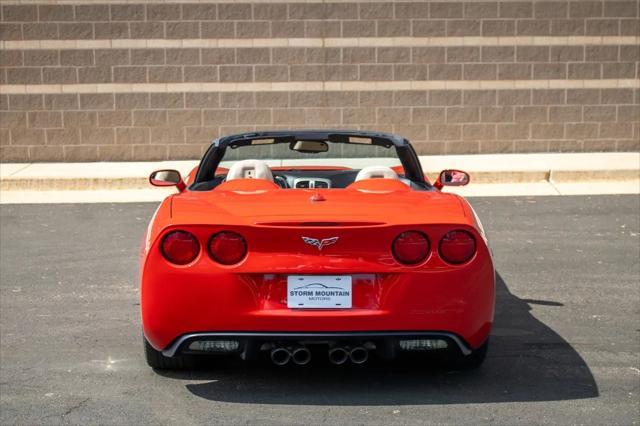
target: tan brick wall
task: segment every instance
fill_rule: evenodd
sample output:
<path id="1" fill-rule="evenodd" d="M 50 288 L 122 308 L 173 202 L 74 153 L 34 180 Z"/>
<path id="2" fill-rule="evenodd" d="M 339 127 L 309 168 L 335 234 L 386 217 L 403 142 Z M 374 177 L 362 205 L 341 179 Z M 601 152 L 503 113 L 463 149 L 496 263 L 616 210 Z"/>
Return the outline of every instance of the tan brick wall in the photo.
<path id="1" fill-rule="evenodd" d="M 172 3 L 157 1 L 120 1 L 116 2 L 4 0 L 0 8 L 0 161 L 84 161 L 186 159 L 199 157 L 210 141 L 217 136 L 246 130 L 321 127 L 374 129 L 399 133 L 411 139 L 422 154 L 579 151 L 640 151 L 639 19 L 638 0 L 554 1 L 348 2 L 224 2 Z"/>

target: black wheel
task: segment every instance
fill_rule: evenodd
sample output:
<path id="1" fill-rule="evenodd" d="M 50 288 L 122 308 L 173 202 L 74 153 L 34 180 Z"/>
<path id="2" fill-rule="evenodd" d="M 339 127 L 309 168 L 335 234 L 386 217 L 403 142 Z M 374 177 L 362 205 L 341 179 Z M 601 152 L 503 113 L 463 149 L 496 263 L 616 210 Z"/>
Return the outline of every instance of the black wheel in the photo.
<path id="1" fill-rule="evenodd" d="M 154 349 L 143 336 L 145 357 L 148 365 L 154 369 L 165 370 L 177 370 L 190 368 L 191 366 L 190 358 L 183 356 L 166 357 L 161 352 Z"/>
<path id="2" fill-rule="evenodd" d="M 480 347 L 472 351 L 472 353 L 468 355 L 464 355 L 460 353 L 456 356 L 449 360 L 448 367 L 459 370 L 470 370 L 479 368 L 485 360 L 489 345 L 489 339 L 487 339 Z"/>

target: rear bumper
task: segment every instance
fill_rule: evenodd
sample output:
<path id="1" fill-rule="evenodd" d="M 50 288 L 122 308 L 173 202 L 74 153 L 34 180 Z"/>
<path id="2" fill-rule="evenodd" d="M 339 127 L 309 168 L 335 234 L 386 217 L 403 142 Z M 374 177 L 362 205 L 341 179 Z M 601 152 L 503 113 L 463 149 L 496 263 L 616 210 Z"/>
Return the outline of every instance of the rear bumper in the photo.
<path id="1" fill-rule="evenodd" d="M 457 336 L 472 349 L 480 347 L 489 334 L 493 320 L 495 293 L 495 274 L 491 258 L 485 245 L 480 243 L 476 256 L 464 265 L 450 265 L 443 262 L 434 251 L 424 264 L 411 267 L 399 265 L 387 253 L 375 259 L 366 258 L 370 254 L 347 254 L 338 256 L 290 253 L 286 254 L 271 253 L 268 264 L 252 265 L 249 261 L 251 257 L 265 257 L 266 253 L 251 254 L 239 266 L 222 267 L 203 254 L 192 264 L 183 266 L 169 264 L 156 249 L 150 250 L 142 269 L 141 286 L 141 309 L 143 330 L 150 344 L 157 350 L 166 350 L 183 336 L 195 333 L 252 333 L 285 335 L 312 333 L 354 333 L 439 332 Z M 288 275 L 348 275 L 352 277 L 352 307 L 348 309 L 293 309 L 288 307 L 287 280 Z"/>
<path id="2" fill-rule="evenodd" d="M 286 287 L 283 276 L 274 276 L 268 281 L 262 276 L 241 276 L 229 274 L 209 275 L 201 279 L 166 279 L 150 282 L 143 289 L 142 311 L 143 329 L 150 343 L 158 350 L 165 350 L 185 335 L 196 333 L 221 333 L 242 334 L 250 332 L 266 335 L 284 335 L 312 333 L 360 333 L 379 332 L 387 334 L 399 332 L 440 332 L 460 337 L 470 348 L 478 348 L 489 334 L 493 319 L 494 297 L 493 271 L 487 267 L 480 273 L 462 276 L 450 273 L 378 275 L 374 280 L 357 279 L 354 274 L 354 307 L 350 309 L 290 309 L 286 307 Z"/>
<path id="3" fill-rule="evenodd" d="M 475 274 L 427 273 L 385 275 L 369 281 L 354 278 L 354 307 L 350 309 L 289 309 L 286 305 L 286 286 L 282 277 L 274 276 L 268 281 L 260 276 L 223 274 L 188 280 L 178 276 L 174 279 L 150 280 L 143 286 L 142 311 L 143 328 L 149 342 L 158 350 L 165 350 L 185 336 L 195 333 L 224 333 L 240 335 L 250 332 L 265 336 L 289 336 L 294 334 L 359 333 L 436 332 L 457 336 L 472 349 L 479 347 L 489 334 L 492 325 L 494 304 L 493 269 L 486 268 Z"/>
<path id="4" fill-rule="evenodd" d="M 413 331 L 386 331 L 382 332 L 309 332 L 301 333 L 279 332 L 205 332 L 185 334 L 176 339 L 162 351 L 163 355 L 170 357 L 186 353 L 194 353 L 188 349 L 192 343 L 200 341 L 218 340 L 235 341 L 239 342 L 238 349 L 227 352 L 227 354 L 238 353 L 245 358 L 249 358 L 265 344 L 277 343 L 282 344 L 292 343 L 315 344 L 334 344 L 339 343 L 356 344 L 373 343 L 379 354 L 386 358 L 394 358 L 401 349 L 399 342 L 405 340 L 429 339 L 446 341 L 449 349 L 457 351 L 463 355 L 468 355 L 472 353 L 472 348 L 460 337 L 452 333 L 436 331 L 417 332 Z"/>

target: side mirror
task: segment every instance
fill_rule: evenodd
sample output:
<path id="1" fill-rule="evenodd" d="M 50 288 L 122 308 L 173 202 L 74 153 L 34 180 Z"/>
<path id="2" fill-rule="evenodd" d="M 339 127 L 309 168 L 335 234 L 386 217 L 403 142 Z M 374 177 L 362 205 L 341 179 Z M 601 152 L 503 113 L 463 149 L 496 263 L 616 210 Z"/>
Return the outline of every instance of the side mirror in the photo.
<path id="1" fill-rule="evenodd" d="M 161 187 L 176 186 L 179 192 L 185 191 L 186 186 L 182 179 L 180 173 L 176 170 L 168 169 L 166 170 L 158 170 L 151 173 L 149 177 L 149 181 L 151 185 Z"/>
<path id="2" fill-rule="evenodd" d="M 448 169 L 441 172 L 437 180 L 434 185 L 438 190 L 445 186 L 465 186 L 470 182 L 470 178 L 469 174 L 463 171 L 458 170 Z"/>

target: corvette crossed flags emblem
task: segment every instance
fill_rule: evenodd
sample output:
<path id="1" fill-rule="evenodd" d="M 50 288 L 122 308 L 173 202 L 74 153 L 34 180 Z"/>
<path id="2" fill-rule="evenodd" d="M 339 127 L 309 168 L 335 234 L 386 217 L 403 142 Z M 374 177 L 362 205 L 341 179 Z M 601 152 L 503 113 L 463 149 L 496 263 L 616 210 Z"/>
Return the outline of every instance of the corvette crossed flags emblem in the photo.
<path id="1" fill-rule="evenodd" d="M 323 239 L 322 240 L 313 238 L 305 237 L 303 236 L 302 238 L 305 243 L 318 248 L 320 252 L 324 247 L 335 244 L 338 241 L 339 237 L 334 237 Z"/>

